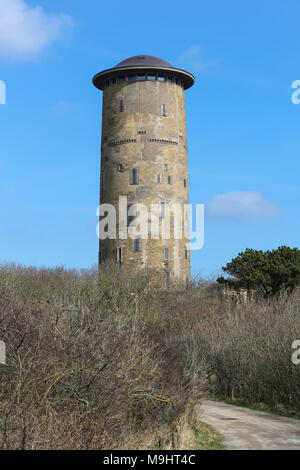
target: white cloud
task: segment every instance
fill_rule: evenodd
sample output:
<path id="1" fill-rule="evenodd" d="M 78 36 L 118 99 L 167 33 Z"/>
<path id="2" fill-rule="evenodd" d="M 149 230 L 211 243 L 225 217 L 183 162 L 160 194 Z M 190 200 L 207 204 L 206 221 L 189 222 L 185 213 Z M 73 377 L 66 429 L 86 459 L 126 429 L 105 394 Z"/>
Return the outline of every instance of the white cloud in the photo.
<path id="1" fill-rule="evenodd" d="M 0 0 L 0 55 L 15 58 L 26 58 L 31 57 L 39 53 L 41 49 L 57 40 L 65 30 L 74 25 L 70 15 L 60 14 L 47 14 L 41 6 L 29 7 L 24 0 Z"/>
<path id="2" fill-rule="evenodd" d="M 208 217 L 216 219 L 251 220 L 275 219 L 281 217 L 281 212 L 279 207 L 275 203 L 265 200 L 259 192 L 238 191 L 234 191 L 224 194 L 219 194 L 206 204 L 206 213 Z"/>
<path id="3" fill-rule="evenodd" d="M 192 45 L 180 55 L 178 59 L 178 63 L 194 72 L 194 73 L 198 72 L 202 72 L 209 68 L 216 67 L 220 64 L 218 60 L 204 60 L 203 55 L 202 48 L 198 45 Z"/>

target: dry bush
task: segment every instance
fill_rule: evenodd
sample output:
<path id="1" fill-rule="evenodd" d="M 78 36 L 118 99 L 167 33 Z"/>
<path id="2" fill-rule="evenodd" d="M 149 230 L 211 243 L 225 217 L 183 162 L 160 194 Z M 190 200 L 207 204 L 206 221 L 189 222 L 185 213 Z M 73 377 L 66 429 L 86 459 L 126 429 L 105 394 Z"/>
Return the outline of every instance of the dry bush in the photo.
<path id="1" fill-rule="evenodd" d="M 200 348 L 207 358 L 207 362 L 214 384 L 214 393 L 220 398 L 238 399 L 253 404 L 265 404 L 274 409 L 283 409 L 294 412 L 300 410 L 300 367 L 293 364 L 291 358 L 293 352 L 292 345 L 295 339 L 300 339 L 300 295 L 299 290 L 291 294 L 283 292 L 275 299 L 269 300 L 253 299 L 244 305 L 234 304 L 224 305 L 224 315 L 201 316 L 195 324 L 195 333 L 198 337 Z"/>
<path id="2" fill-rule="evenodd" d="M 154 304 L 163 297 L 161 273 L 145 270 L 137 275 L 120 269 L 114 265 L 108 265 L 99 272 L 95 269 L 78 272 L 73 270 L 24 268 L 19 266 L 3 266 L 0 270 L 0 337 L 7 345 L 7 365 L 0 367 L 0 449 L 113 449 L 155 445 L 150 441 L 159 433 L 167 432 L 191 405 L 192 396 L 199 397 L 205 365 L 198 358 L 197 347 L 180 328 L 149 321 Z"/>
<path id="3" fill-rule="evenodd" d="M 221 398 L 236 398 L 252 403 L 264 403 L 274 408 L 280 407 L 299 412 L 300 394 L 300 367 L 291 363 L 293 341 L 300 338 L 300 293 L 288 294 L 284 292 L 274 300 L 252 299 L 244 305 L 223 300 L 214 282 L 192 282 L 187 291 L 179 284 L 165 292 L 161 272 L 144 269 L 137 274 L 120 268 L 115 264 L 108 264 L 99 271 L 95 267 L 89 270 L 39 269 L 8 265 L 0 266 L 0 338 L 7 345 L 7 365 L 0 365 L 0 449 L 122 449 L 153 448 L 158 437 L 174 429 L 183 416 L 192 415 L 195 404 L 210 392 Z"/>

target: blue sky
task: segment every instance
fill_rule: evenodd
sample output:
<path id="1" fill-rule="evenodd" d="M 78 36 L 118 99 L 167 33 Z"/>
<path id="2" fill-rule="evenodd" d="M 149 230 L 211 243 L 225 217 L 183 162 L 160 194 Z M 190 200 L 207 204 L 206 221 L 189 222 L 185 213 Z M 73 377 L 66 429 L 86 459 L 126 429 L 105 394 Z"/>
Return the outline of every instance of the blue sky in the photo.
<path id="1" fill-rule="evenodd" d="M 190 202 L 207 204 L 204 249 L 192 253 L 192 269 L 206 277 L 216 274 L 232 257 L 245 248 L 272 249 L 280 245 L 299 246 L 300 105 L 292 104 L 292 82 L 300 79 L 299 54 L 299 25 L 300 5 L 298 0 L 227 0 L 178 2 L 103 1 L 95 0 L 0 0 L 0 79 L 6 83 L 6 105 L 0 105 L 0 261 L 49 266 L 88 267 L 97 262 L 98 242 L 95 231 L 99 184 L 101 113 L 101 93 L 92 86 L 91 79 L 95 73 L 113 66 L 125 58 L 139 54 L 155 55 L 193 73 L 197 83 L 186 93 Z"/>

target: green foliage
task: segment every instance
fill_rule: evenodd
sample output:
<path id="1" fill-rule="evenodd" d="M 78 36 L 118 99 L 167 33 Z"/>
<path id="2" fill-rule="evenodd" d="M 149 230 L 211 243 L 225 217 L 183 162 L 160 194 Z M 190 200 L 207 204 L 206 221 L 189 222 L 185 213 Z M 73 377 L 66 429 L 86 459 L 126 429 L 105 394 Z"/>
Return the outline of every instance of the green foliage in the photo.
<path id="1" fill-rule="evenodd" d="M 220 277 L 216 280 L 220 284 L 234 289 L 261 290 L 266 297 L 272 296 L 278 293 L 282 290 L 293 290 L 296 286 L 300 285 L 300 250 L 297 248 L 290 248 L 286 246 L 281 246 L 276 249 L 264 252 L 260 250 L 247 249 L 243 252 L 239 253 L 237 257 L 231 260 L 222 270 L 231 276 L 228 278 Z"/>

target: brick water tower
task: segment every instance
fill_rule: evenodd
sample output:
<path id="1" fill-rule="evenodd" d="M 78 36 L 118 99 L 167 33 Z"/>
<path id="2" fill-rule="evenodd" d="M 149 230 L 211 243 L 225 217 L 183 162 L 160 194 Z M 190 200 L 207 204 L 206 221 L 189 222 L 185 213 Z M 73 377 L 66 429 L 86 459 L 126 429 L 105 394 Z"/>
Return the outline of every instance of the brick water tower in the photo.
<path id="1" fill-rule="evenodd" d="M 135 207 L 137 203 L 144 204 L 150 210 L 152 204 L 159 204 L 161 223 L 165 217 L 166 209 L 175 202 L 183 208 L 188 202 L 188 179 L 185 101 L 184 91 L 194 84 L 193 75 L 153 56 L 141 55 L 126 59 L 113 68 L 98 73 L 93 79 L 94 86 L 103 91 L 100 196 L 100 204 L 109 203 L 114 205 L 118 216 L 120 196 L 127 197 L 128 214 L 126 224 L 134 224 Z M 189 244 L 186 238 L 174 239 L 174 221 L 171 213 L 171 239 L 151 238 L 150 229 L 148 240 L 138 236 L 133 239 L 119 236 L 119 226 L 117 221 L 117 239 L 100 240 L 99 261 L 100 265 L 105 259 L 113 259 L 122 265 L 137 268 L 148 266 L 165 269 L 168 278 L 173 277 L 187 282 L 190 277 L 190 257 Z M 188 214 L 184 212 L 182 224 L 188 225 Z"/>

